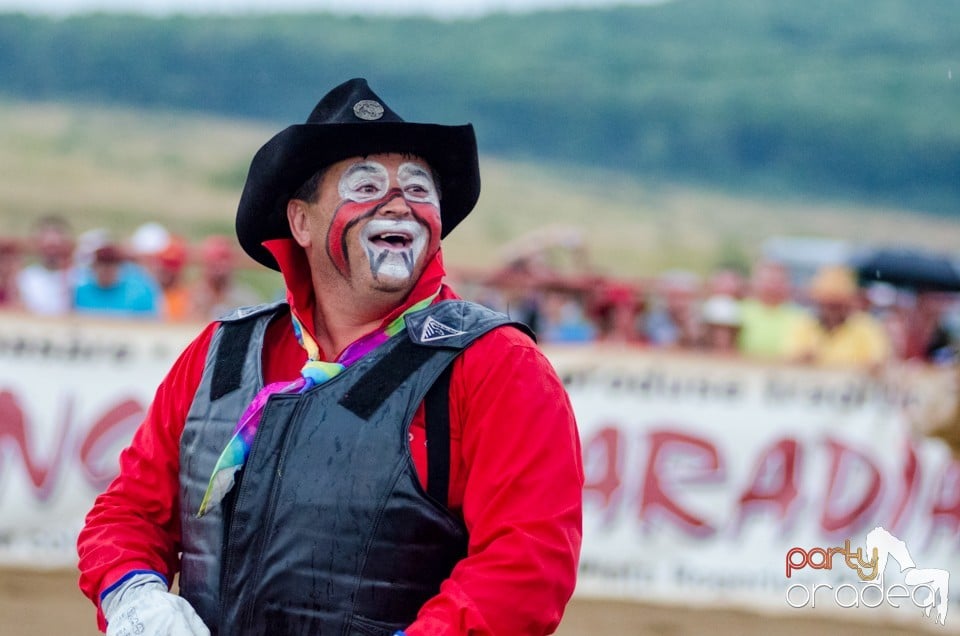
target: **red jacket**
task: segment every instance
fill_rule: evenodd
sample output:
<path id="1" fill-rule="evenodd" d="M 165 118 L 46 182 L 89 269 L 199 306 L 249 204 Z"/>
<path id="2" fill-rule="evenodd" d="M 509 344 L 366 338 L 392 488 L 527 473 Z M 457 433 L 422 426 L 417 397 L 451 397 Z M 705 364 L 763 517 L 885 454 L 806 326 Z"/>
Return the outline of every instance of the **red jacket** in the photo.
<path id="1" fill-rule="evenodd" d="M 452 509 L 461 515 L 469 532 L 468 553 L 406 631 L 409 636 L 501 634 L 511 636 L 548 634 L 555 630 L 574 588 L 581 540 L 581 491 L 583 479 L 579 441 L 569 399 L 549 362 L 527 336 L 507 326 L 482 336 L 455 361 L 450 389 L 451 465 L 449 500 Z M 120 459 L 120 474 L 97 499 L 79 536 L 80 589 L 99 606 L 99 594 L 132 570 L 156 570 L 172 581 L 179 568 L 180 525 L 177 502 L 180 434 L 203 371 L 209 342 L 219 323 L 212 323 L 185 349 L 161 383 L 145 419 Z M 287 321 L 277 321 L 268 328 L 264 348 L 264 382 L 295 379 L 306 358 Z M 289 241 L 275 241 L 270 245 L 285 275 L 290 303 L 304 316 L 312 316 L 313 294 L 302 252 Z M 384 326 L 409 305 L 434 293 L 445 275 L 438 252 L 405 303 L 383 321 Z M 422 482 L 426 477 L 426 453 L 422 404 L 411 426 L 411 452 Z M 437 300 L 457 298 L 444 284 Z M 102 614 L 98 613 L 101 630 L 105 625 Z"/>

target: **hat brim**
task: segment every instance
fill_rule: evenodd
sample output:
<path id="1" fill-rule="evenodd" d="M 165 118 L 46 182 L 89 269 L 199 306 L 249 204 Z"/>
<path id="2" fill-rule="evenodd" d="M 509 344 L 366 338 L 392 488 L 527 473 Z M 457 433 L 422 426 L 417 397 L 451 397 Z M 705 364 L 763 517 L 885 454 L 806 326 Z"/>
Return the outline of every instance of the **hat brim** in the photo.
<path id="1" fill-rule="evenodd" d="M 320 169 L 347 158 L 381 153 L 398 152 L 415 155 L 426 161 L 440 178 L 442 237 L 448 235 L 472 210 L 479 198 L 480 182 L 476 141 L 472 125 L 452 126 L 403 122 L 365 123 L 352 124 L 300 124 L 290 126 L 273 137 L 254 155 L 237 211 L 236 230 L 240 245 L 254 260 L 274 270 L 280 270 L 277 262 L 262 244 L 266 241 L 291 236 L 286 213 L 287 203 L 295 191 Z"/>

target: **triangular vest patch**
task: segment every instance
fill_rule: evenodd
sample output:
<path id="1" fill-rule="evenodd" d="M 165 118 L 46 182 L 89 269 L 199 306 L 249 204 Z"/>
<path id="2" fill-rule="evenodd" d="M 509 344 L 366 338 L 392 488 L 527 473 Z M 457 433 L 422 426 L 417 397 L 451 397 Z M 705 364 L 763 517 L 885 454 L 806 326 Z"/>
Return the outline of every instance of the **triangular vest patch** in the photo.
<path id="1" fill-rule="evenodd" d="M 457 336 L 464 335 L 464 331 L 458 330 L 438 321 L 431 316 L 428 316 L 423 325 L 420 337 L 420 342 L 430 342 Z"/>

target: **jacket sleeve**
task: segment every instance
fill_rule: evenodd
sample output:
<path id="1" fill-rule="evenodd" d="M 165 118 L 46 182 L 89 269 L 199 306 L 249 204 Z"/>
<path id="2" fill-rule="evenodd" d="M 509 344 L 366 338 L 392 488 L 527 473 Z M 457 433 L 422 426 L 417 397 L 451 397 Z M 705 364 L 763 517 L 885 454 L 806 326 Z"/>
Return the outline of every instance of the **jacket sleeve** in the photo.
<path id="1" fill-rule="evenodd" d="M 178 506 L 179 474 L 179 443 L 187 414 L 200 381 L 211 337 L 218 323 L 212 323 L 185 349 L 159 386 L 143 422 L 137 430 L 130 445 L 120 455 L 119 474 L 101 495 L 96 498 L 78 538 L 78 548 L 81 590 L 98 608 L 98 621 L 102 631 L 105 627 L 105 621 L 99 609 L 100 594 L 133 570 L 149 570 L 158 572 L 171 582 L 179 567 L 180 526 Z"/>
<path id="2" fill-rule="evenodd" d="M 451 419 L 461 421 L 461 452 L 466 474 L 462 513 L 469 533 L 468 553 L 442 585 L 439 593 L 422 607 L 415 622 L 406 629 L 407 636 L 482 635 L 538 636 L 554 632 L 574 589 L 582 535 L 582 494 L 583 474 L 578 433 L 568 396 L 550 363 L 527 336 L 510 327 L 498 329 L 482 337 L 462 354 L 456 365 L 451 385 Z"/>

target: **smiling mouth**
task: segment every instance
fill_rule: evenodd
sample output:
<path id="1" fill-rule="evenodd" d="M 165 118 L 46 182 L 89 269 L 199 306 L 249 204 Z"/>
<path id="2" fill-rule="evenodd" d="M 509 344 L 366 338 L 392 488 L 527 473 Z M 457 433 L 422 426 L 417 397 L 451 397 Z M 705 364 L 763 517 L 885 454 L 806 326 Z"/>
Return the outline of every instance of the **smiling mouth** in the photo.
<path id="1" fill-rule="evenodd" d="M 403 232 L 389 231 L 371 235 L 368 239 L 370 243 L 380 249 L 399 251 L 410 249 L 413 243 L 413 237 L 409 234 Z"/>

